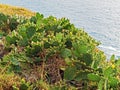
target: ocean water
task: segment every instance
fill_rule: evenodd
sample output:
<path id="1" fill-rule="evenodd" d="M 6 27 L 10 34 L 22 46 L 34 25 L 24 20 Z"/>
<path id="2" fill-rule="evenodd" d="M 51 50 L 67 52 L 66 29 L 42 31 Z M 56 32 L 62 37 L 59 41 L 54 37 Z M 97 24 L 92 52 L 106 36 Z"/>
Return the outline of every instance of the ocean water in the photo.
<path id="1" fill-rule="evenodd" d="M 58 18 L 65 17 L 70 19 L 71 23 L 75 24 L 76 27 L 80 28 L 84 28 L 86 32 L 87 32 L 94 38 L 102 43 L 99 47 L 101 50 L 105 51 L 105 53 L 108 57 L 113 54 L 117 55 L 116 56 L 116 57 L 120 57 L 120 0 L 10 0 L 0 0 L 0 3 L 13 5 L 17 6 L 21 6 L 29 9 L 33 11 L 42 13 L 43 14 L 47 17 L 47 16 L 52 15 L 58 17 Z"/>

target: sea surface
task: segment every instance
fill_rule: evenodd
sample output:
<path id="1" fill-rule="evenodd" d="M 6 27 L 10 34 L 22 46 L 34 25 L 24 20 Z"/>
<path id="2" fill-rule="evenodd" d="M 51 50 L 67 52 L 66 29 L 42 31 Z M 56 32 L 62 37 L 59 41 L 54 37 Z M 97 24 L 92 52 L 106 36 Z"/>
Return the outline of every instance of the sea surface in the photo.
<path id="1" fill-rule="evenodd" d="M 58 17 L 58 18 L 65 17 L 70 19 L 71 23 L 75 24 L 76 27 L 80 28 L 84 28 L 86 32 L 87 32 L 94 38 L 102 43 L 99 47 L 101 50 L 105 51 L 105 53 L 108 57 L 113 54 L 117 55 L 116 56 L 116 57 L 120 57 L 120 0 L 0 0 L 0 3 L 13 5 L 17 6 L 21 6 L 29 9 L 33 11 L 42 13 L 43 14 L 47 17 L 47 16 L 52 15 Z"/>

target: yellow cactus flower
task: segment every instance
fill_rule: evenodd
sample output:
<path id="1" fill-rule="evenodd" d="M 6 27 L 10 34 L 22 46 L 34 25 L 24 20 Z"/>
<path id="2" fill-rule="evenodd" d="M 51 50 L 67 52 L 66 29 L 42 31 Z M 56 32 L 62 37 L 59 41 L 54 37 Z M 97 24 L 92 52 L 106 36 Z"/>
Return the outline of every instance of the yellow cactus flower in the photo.
<path id="1" fill-rule="evenodd" d="M 72 32 L 70 32 L 70 35 L 72 35 Z"/>
<path id="2" fill-rule="evenodd" d="M 119 76 L 115 77 L 118 79 L 119 79 Z"/>
<path id="3" fill-rule="evenodd" d="M 55 21 L 58 19 L 54 18 L 54 22 Z"/>
<path id="4" fill-rule="evenodd" d="M 113 63 L 111 67 L 114 69 L 115 67 L 115 65 Z"/>

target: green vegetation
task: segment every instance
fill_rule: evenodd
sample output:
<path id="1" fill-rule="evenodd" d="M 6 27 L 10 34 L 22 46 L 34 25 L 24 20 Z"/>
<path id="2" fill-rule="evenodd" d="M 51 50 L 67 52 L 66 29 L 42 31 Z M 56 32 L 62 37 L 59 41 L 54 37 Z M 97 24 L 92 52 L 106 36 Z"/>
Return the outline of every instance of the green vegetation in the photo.
<path id="1" fill-rule="evenodd" d="M 69 20 L 65 18 L 57 19 L 56 17 L 50 16 L 46 18 L 42 14 L 36 13 L 36 15 L 28 19 L 28 18 L 17 16 L 11 16 L 5 15 L 1 13 L 0 16 L 0 72 L 0 90 L 120 90 L 120 72 L 119 68 L 120 64 L 120 60 L 115 60 L 115 55 L 111 56 L 110 61 L 106 61 L 106 56 L 105 58 L 104 52 L 100 51 L 97 47 L 100 43 L 91 37 L 83 30 L 77 28 L 72 24 L 71 24 Z"/>

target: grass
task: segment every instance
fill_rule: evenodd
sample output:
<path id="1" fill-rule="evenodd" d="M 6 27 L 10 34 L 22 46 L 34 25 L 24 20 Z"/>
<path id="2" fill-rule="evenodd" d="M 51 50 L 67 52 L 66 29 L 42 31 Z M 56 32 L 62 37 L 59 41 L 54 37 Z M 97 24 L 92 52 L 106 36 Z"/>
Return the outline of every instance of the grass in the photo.
<path id="1" fill-rule="evenodd" d="M 8 5 L 0 4 L 0 12 L 1 12 L 8 15 L 17 15 L 21 16 L 30 17 L 35 15 L 35 12 L 33 12 L 27 9 L 19 7 L 13 6 Z"/>
<path id="2" fill-rule="evenodd" d="M 10 74 L 0 74 L 0 90 L 10 90 L 8 89 L 12 88 L 13 85 L 19 86 L 20 84 L 20 77 L 16 76 L 18 75 Z"/>

